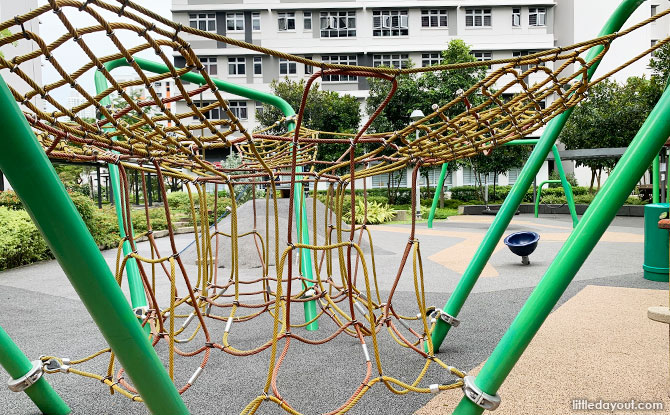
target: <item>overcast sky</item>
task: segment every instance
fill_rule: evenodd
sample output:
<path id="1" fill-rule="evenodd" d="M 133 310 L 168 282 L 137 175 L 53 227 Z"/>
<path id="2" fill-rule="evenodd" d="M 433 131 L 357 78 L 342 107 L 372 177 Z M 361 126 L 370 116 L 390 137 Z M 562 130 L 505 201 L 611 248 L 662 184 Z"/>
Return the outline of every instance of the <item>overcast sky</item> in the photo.
<path id="1" fill-rule="evenodd" d="M 54 55 L 67 72 L 71 73 L 82 67 L 90 60 L 73 41 L 69 41 L 54 51 Z M 41 16 L 40 35 L 47 43 L 52 42 L 65 33 L 65 28 L 55 13 L 47 13 Z M 105 34 L 84 35 L 84 39 L 86 43 L 98 57 L 115 53 L 117 50 Z M 65 15 L 77 29 L 98 24 L 88 13 L 80 12 L 74 7 L 65 8 Z M 136 2 L 167 18 L 171 19 L 171 0 L 136 0 Z M 142 41 L 136 34 L 125 31 L 114 31 L 118 37 L 126 47 L 137 45 Z M 54 82 L 60 79 L 60 76 L 50 64 L 43 60 L 42 77 L 45 84 Z M 88 92 L 95 93 L 93 81 L 93 70 L 84 74 L 78 81 Z M 63 103 L 72 93 L 69 87 L 56 90 L 52 95 Z M 112 13 L 103 11 L 101 13 L 107 22 L 120 22 L 125 20 Z M 115 76 L 128 77 L 131 73 L 121 68 L 113 72 Z M 150 59 L 157 60 L 152 50 L 147 53 L 143 52 L 137 55 Z M 38 0 L 38 5 L 45 5 L 48 0 Z"/>

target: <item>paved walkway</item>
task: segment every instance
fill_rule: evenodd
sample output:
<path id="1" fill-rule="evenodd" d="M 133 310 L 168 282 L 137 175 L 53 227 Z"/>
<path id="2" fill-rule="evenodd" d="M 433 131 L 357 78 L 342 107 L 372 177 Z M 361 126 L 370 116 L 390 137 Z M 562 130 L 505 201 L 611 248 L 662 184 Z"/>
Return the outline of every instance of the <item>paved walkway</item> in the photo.
<path id="1" fill-rule="evenodd" d="M 642 354 L 656 359 L 659 373 L 667 375 L 667 353 L 658 356 L 658 346 L 667 352 L 667 336 L 645 338 L 643 346 L 628 330 L 608 330 L 598 325 L 613 317 L 605 311 L 620 306 L 616 300 L 607 300 L 612 286 L 629 289 L 622 295 L 641 308 L 667 302 L 668 283 L 655 283 L 642 279 L 643 234 L 641 218 L 616 218 L 561 300 L 561 304 L 575 296 L 579 304 L 593 304 L 593 309 L 565 308 L 574 302 L 558 308 L 543 331 L 548 337 L 538 351 L 559 341 L 565 354 L 553 364 L 574 369 L 564 372 L 577 381 L 585 371 L 574 352 L 577 347 L 593 359 L 605 358 L 612 350 L 601 348 L 604 343 L 622 351 L 616 364 L 602 373 L 606 382 L 589 384 L 578 397 L 597 397 L 626 400 L 635 397 L 636 390 L 624 390 L 618 395 L 610 389 L 598 389 L 607 383 L 607 376 L 616 376 L 658 389 L 658 382 L 644 383 L 649 373 L 641 362 L 631 360 L 634 372 L 624 365 L 627 356 Z M 520 259 L 503 246 L 499 246 L 461 314 L 463 323 L 449 335 L 439 357 L 466 372 L 480 366 L 495 346 L 571 230 L 568 216 L 546 216 L 536 219 L 529 215 L 518 215 L 505 233 L 521 230 L 532 230 L 542 235 L 538 249 L 531 257 L 531 266 L 521 266 Z M 103 347 L 103 340 L 55 260 L 0 273 L 0 323 L 31 359 L 44 354 L 79 357 Z M 282 369 L 278 384 L 286 398 L 305 414 L 316 414 L 339 406 L 361 382 L 365 374 L 358 355 L 361 349 L 350 339 L 342 336 L 320 347 L 293 346 Z M 428 304 L 442 306 L 468 263 L 493 217 L 453 217 L 436 223 L 432 231 L 419 224 L 418 231 L 424 262 Z M 263 353 L 247 358 L 234 358 L 223 353 L 214 353 L 206 370 L 195 385 L 183 397 L 193 414 L 236 414 L 261 391 L 266 377 L 269 354 Z M 73 408 L 75 414 L 147 414 L 146 408 L 121 397 L 111 395 L 97 382 L 70 375 L 48 376 L 49 381 Z M 372 226 L 381 291 L 389 290 L 408 236 L 409 225 Z M 413 394 L 398 396 L 376 384 L 350 413 L 355 414 L 411 414 L 427 403 L 434 396 Z M 380 340 L 385 371 L 406 381 L 412 381 L 422 367 L 422 360 L 400 348 L 382 330 Z M 547 373 L 540 360 L 530 357 L 526 369 L 513 370 L 504 401 L 522 402 L 521 388 L 514 389 L 515 382 L 533 381 L 533 385 L 552 385 L 562 375 L 538 376 L 538 372 Z M 239 347 L 253 347 L 269 339 L 266 322 L 260 322 L 230 333 Z M 35 414 L 36 410 L 25 396 L 0 387 L 0 406 L 6 414 Z M 394 301 L 397 310 L 412 310 L 416 307 L 410 266 L 401 279 Z M 566 394 L 556 394 L 556 402 L 546 395 L 533 406 L 506 413 L 551 414 L 552 405 L 566 405 Z M 177 366 L 177 383 L 184 383 L 200 362 L 187 360 Z M 565 343 L 565 333 L 574 330 L 572 338 L 594 331 L 599 342 Z M 456 402 L 462 392 L 450 391 L 437 404 L 438 413 L 450 413 L 442 402 Z M 444 383 L 443 372 L 435 370 L 428 373 L 426 383 Z M 310 334 L 317 338 L 333 331 L 333 326 L 324 321 L 319 332 Z M 281 414 L 275 405 L 269 403 L 261 406 L 261 414 Z M 180 249 L 191 241 L 192 235 L 179 235 L 177 242 Z M 107 250 L 103 256 L 113 265 L 116 253 Z M 242 275 L 258 275 L 259 269 L 240 270 Z M 104 370 L 105 361 L 93 364 L 92 370 Z M 649 327 L 665 334 L 667 329 L 657 324 Z M 167 239 L 162 239 L 158 245 L 167 252 Z M 550 323 L 562 315 L 559 325 Z M 147 244 L 140 244 L 140 254 Z M 229 270 L 219 269 L 225 276 Z"/>

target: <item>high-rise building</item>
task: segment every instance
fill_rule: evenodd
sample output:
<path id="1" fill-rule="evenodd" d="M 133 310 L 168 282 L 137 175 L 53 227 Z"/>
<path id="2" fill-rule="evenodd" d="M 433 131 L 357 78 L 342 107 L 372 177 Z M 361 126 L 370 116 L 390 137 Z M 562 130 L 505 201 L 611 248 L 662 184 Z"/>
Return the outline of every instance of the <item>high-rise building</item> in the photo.
<path id="1" fill-rule="evenodd" d="M 15 2 L 6 1 L 0 2 L 0 21 L 5 21 L 11 19 L 15 16 L 27 13 L 39 6 L 37 0 L 24 0 Z M 6 58 L 27 54 L 34 50 L 38 47 L 35 42 L 27 40 L 20 40 L 11 45 L 7 45 L 2 52 Z M 21 65 L 21 69 L 32 76 L 30 77 L 38 84 L 42 85 L 42 67 L 39 60 L 33 59 Z M 19 93 L 24 93 L 28 91 L 28 85 L 16 75 L 12 73 L 7 72 L 2 74 L 4 80 L 9 85 L 16 89 Z M 24 25 L 25 29 L 39 35 L 39 24 L 37 19 L 32 19 Z M 40 96 L 34 96 L 30 101 L 38 108 L 43 109 L 44 103 Z M 0 191 L 10 188 L 8 183 L 0 171 Z"/>
<path id="2" fill-rule="evenodd" d="M 610 0 L 551 0 L 481 1 L 475 0 L 415 1 L 289 1 L 277 0 L 263 1 L 249 0 L 218 2 L 203 0 L 172 0 L 173 21 L 277 50 L 325 62 L 357 65 L 405 67 L 410 64 L 424 66 L 440 62 L 440 53 L 452 39 L 461 38 L 470 46 L 475 57 L 481 61 L 519 56 L 596 37 L 600 28 L 619 2 Z M 212 40 L 193 39 L 193 49 L 212 76 L 269 92 L 271 80 L 286 78 L 296 80 L 310 76 L 314 68 Z M 654 24 L 617 41 L 601 66 L 603 73 L 630 58 L 626 53 L 637 53 L 670 33 L 669 19 L 665 17 Z M 366 78 L 345 76 L 332 76 L 321 81 L 320 88 L 350 94 L 363 101 L 369 94 Z M 256 126 L 256 115 L 261 103 L 234 96 L 227 96 L 235 113 L 252 128 Z M 652 0 L 634 13 L 629 22 L 638 22 L 669 7 L 669 0 Z M 465 168 L 447 179 L 447 185 L 474 184 L 475 178 L 472 170 Z M 619 81 L 633 75 L 648 74 L 648 56 L 616 76 Z M 519 171 L 511 171 L 500 181 L 513 183 Z M 371 186 L 385 186 L 385 178 L 371 178 Z M 565 162 L 567 170 L 574 171 L 573 163 Z M 436 172 L 430 171 L 431 183 L 435 183 Z M 177 56 L 174 63 L 184 65 L 183 59 Z M 206 92 L 203 100 L 214 100 Z M 547 177 L 548 169 L 543 169 L 543 178 Z"/>

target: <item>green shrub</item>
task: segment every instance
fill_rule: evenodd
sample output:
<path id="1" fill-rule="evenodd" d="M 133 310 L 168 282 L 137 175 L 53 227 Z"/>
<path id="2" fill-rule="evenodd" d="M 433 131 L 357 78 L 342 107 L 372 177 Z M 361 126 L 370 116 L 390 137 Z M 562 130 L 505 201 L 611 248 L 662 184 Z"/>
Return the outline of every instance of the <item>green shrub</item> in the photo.
<path id="1" fill-rule="evenodd" d="M 389 221 L 394 217 L 394 212 L 388 205 L 368 200 L 367 207 L 367 224 L 381 224 Z M 356 203 L 355 219 L 357 224 L 362 224 L 365 220 L 365 203 L 363 199 L 359 199 Z M 347 223 L 351 223 L 351 211 L 344 214 L 343 218 Z"/>
<path id="2" fill-rule="evenodd" d="M 566 173 L 566 178 L 569 184 L 574 188 L 578 186 L 577 180 L 575 175 L 572 173 L 568 173 L 567 175 Z M 549 180 L 560 180 L 560 176 L 558 172 L 554 170 L 550 172 L 549 176 Z M 561 188 L 563 184 L 559 183 L 550 183 L 548 186 L 551 188 Z"/>
<path id="3" fill-rule="evenodd" d="M 0 207 L 0 239 L 0 270 L 28 264 L 52 257 L 45 241 L 25 210 L 13 210 L 6 207 Z"/>
<path id="4" fill-rule="evenodd" d="M 149 208 L 149 217 L 153 230 L 163 230 L 168 229 L 164 207 Z M 145 210 L 141 209 L 142 210 L 135 210 L 131 211 L 131 219 L 135 233 L 137 234 L 142 233 L 147 231 L 148 227 Z"/>
<path id="5" fill-rule="evenodd" d="M 8 190 L 0 192 L 0 206 L 4 206 L 10 209 L 14 209 L 15 210 L 19 209 L 23 209 L 23 205 L 19 198 L 14 191 Z"/>
<path id="6" fill-rule="evenodd" d="M 119 230 L 115 211 L 114 207 L 106 207 L 102 209 L 96 209 L 93 214 L 92 221 L 87 225 L 97 245 L 102 249 L 109 249 L 118 247 L 120 240 Z"/>
<path id="7" fill-rule="evenodd" d="M 190 212 L 190 205 L 189 196 L 187 192 L 179 191 L 181 192 L 171 192 L 167 194 L 167 202 L 170 209 L 180 212 Z M 194 202 L 197 201 L 197 196 L 194 196 Z"/>

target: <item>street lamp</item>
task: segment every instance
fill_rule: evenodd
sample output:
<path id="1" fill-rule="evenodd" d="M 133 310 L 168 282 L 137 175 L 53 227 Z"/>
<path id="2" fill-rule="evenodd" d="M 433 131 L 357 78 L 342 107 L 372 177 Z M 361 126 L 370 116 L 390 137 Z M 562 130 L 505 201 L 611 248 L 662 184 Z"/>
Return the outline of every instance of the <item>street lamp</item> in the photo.
<path id="1" fill-rule="evenodd" d="M 415 199 L 416 197 L 416 219 L 420 220 L 422 216 L 421 215 L 420 192 L 420 183 L 421 179 L 420 172 L 417 168 L 417 172 L 418 180 L 417 189 Z M 420 120 L 425 117 L 424 113 L 419 109 L 414 109 L 410 115 L 411 121 L 415 122 Z M 419 140 L 419 130 L 417 127 L 416 132 L 416 137 L 415 139 Z"/>

